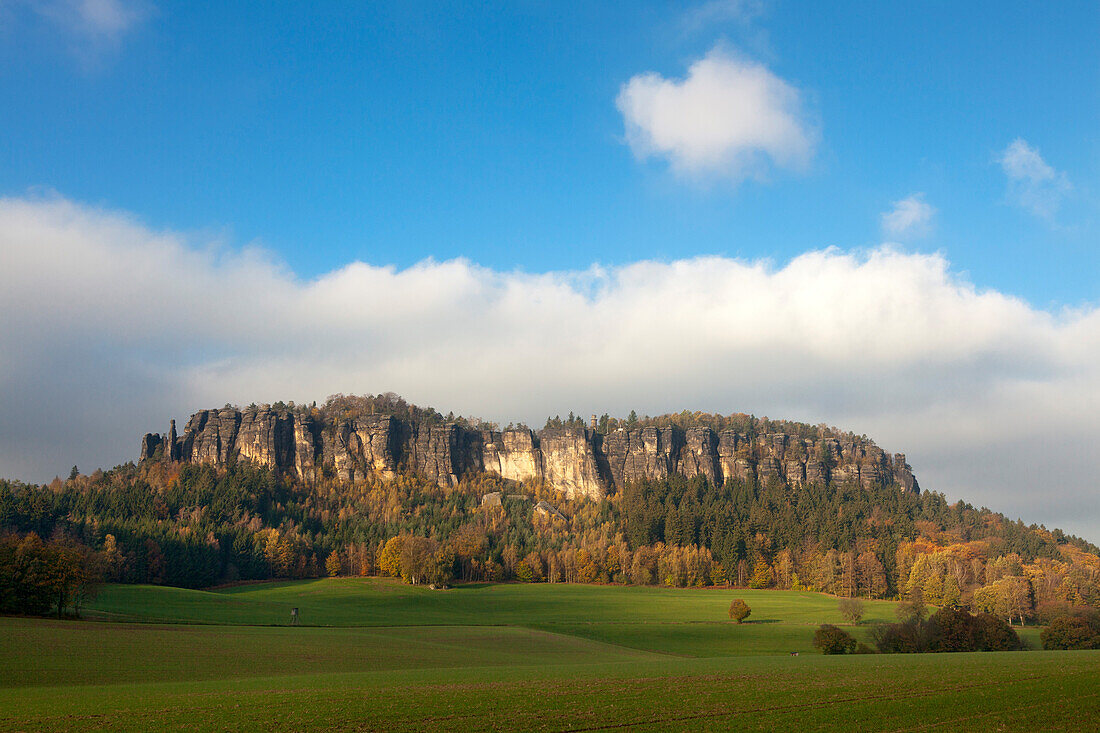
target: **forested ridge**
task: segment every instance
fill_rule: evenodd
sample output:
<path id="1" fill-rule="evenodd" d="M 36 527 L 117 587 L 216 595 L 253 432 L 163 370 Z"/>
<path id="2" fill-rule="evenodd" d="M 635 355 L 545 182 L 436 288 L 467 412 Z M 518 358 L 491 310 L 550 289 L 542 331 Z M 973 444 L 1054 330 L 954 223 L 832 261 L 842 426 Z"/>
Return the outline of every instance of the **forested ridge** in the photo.
<path id="1" fill-rule="evenodd" d="M 267 469 L 241 462 L 226 469 L 198 465 L 132 464 L 40 487 L 0 480 L 0 523 L 12 544 L 25 535 L 76 541 L 99 552 L 106 580 L 201 587 L 247 579 L 315 577 L 330 574 L 417 574 L 401 567 L 402 544 L 415 545 L 422 558 L 449 560 L 436 579 L 602 582 L 696 586 L 723 584 L 812 589 L 844 595 L 883 597 L 904 595 L 918 585 L 930 603 L 972 602 L 990 594 L 990 588 L 1020 581 L 1030 613 L 1049 603 L 1099 604 L 1100 559 L 1094 546 L 1059 532 L 1023 524 L 929 491 L 916 496 L 888 487 L 874 491 L 851 486 L 778 487 L 735 483 L 714 488 L 703 477 L 634 483 L 604 500 L 564 499 L 543 485 L 516 487 L 489 475 L 446 489 L 413 474 L 346 485 L 326 480 L 310 486 L 286 482 Z M 500 506 L 482 506 L 483 496 L 501 491 Z M 535 509 L 535 500 L 547 500 L 558 514 Z"/>
<path id="2" fill-rule="evenodd" d="M 598 582 L 684 586 L 731 585 L 815 590 L 847 596 L 902 597 L 918 590 L 931 605 L 965 605 L 1007 616 L 1038 616 L 1069 605 L 1100 605 L 1100 551 L 1086 541 L 947 499 L 937 492 L 908 493 L 892 485 L 868 488 L 850 483 L 800 486 L 728 480 L 718 487 L 701 475 L 631 482 L 602 499 L 568 498 L 541 482 L 515 483 L 484 472 L 448 488 L 408 471 L 348 483 L 327 475 L 307 483 L 241 459 L 225 467 L 157 461 L 72 476 L 41 487 L 0 479 L 0 563 L 8 585 L 20 572 L 20 547 L 38 540 L 90 548 L 97 558 L 97 572 L 108 581 L 201 587 L 252 579 L 389 574 L 414 582 L 446 583 L 455 580 L 513 580 L 529 582 Z M 691 412 L 665 418 L 691 421 Z M 789 431 L 801 424 L 781 423 Z"/>

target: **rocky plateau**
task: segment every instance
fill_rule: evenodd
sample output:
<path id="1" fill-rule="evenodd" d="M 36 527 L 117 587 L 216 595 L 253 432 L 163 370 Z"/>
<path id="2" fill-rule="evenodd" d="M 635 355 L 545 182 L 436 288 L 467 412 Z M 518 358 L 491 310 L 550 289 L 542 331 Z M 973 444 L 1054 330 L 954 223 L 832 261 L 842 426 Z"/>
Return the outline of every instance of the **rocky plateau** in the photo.
<path id="1" fill-rule="evenodd" d="M 243 410 L 228 408 L 197 411 L 178 435 L 174 419 L 167 434 L 148 433 L 142 438 L 140 459 L 219 465 L 245 459 L 308 482 L 327 475 L 351 482 L 371 476 L 390 477 L 403 470 L 419 472 L 443 486 L 452 486 L 468 475 L 486 471 L 517 482 L 540 480 L 569 496 L 600 498 L 635 480 L 702 475 L 717 486 L 730 479 L 792 486 L 848 482 L 868 488 L 895 484 L 902 491 L 919 492 L 919 486 L 903 454 L 890 455 L 868 440 L 857 438 L 802 438 L 782 433 L 748 435 L 732 431 L 716 432 L 708 427 L 619 429 L 606 434 L 586 428 L 478 430 L 461 423 L 427 424 L 384 414 L 337 420 L 306 411 L 253 407 Z"/>

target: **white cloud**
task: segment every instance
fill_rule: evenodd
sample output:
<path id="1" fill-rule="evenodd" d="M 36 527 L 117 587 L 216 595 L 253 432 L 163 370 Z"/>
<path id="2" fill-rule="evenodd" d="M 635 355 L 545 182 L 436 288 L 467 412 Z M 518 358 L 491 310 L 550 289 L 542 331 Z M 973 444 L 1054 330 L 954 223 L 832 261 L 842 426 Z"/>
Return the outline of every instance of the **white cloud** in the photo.
<path id="1" fill-rule="evenodd" d="M 922 193 L 916 193 L 904 199 L 894 202 L 890 211 L 884 212 L 881 216 L 882 230 L 888 236 L 898 238 L 925 236 L 930 230 L 935 208 L 926 202 Z"/>
<path id="2" fill-rule="evenodd" d="M 622 86 L 616 103 L 624 118 L 627 139 L 637 157 L 657 156 L 667 159 L 676 172 L 691 176 L 730 178 L 735 181 L 765 175 L 771 166 L 798 170 L 807 166 L 813 154 L 817 133 L 807 121 L 799 91 L 761 65 L 733 56 L 717 47 L 706 56 L 692 64 L 683 80 L 667 79 L 654 72 L 637 75 Z"/>
<path id="3" fill-rule="evenodd" d="M 1037 150 L 1033 148 L 1023 139 L 1018 138 L 1006 148 L 1002 155 L 1001 164 L 1006 174 L 1013 180 L 1025 180 L 1036 183 L 1055 178 L 1055 172 L 1042 158 Z"/>
<path id="4" fill-rule="evenodd" d="M 1045 161 L 1037 150 L 1021 138 L 1017 138 L 1004 150 L 999 159 L 1002 168 L 1009 181 L 1009 195 L 1015 202 L 1035 215 L 1050 219 L 1057 211 L 1064 197 L 1072 188 L 1065 174 L 1054 169 Z"/>
<path id="5" fill-rule="evenodd" d="M 541 422 L 548 413 L 658 413 L 688 408 L 827 422 L 872 436 L 887 450 L 906 452 L 925 487 L 1100 540 L 1100 497 L 1096 495 L 1094 447 L 1100 440 L 1100 312 L 1095 307 L 1049 314 L 1001 292 L 980 290 L 951 272 L 944 258 L 883 248 L 859 255 L 832 249 L 807 253 L 782 266 L 713 257 L 539 274 L 494 271 L 466 261 L 425 262 L 403 270 L 355 262 L 313 280 L 301 281 L 260 250 L 240 251 L 195 243 L 177 234 L 153 231 L 127 217 L 65 200 L 0 199 L 0 475 L 45 480 L 77 463 L 84 470 L 136 458 L 139 436 L 203 407 L 283 400 L 318 401 L 331 393 L 396 391 L 418 403 L 501 421 Z"/>

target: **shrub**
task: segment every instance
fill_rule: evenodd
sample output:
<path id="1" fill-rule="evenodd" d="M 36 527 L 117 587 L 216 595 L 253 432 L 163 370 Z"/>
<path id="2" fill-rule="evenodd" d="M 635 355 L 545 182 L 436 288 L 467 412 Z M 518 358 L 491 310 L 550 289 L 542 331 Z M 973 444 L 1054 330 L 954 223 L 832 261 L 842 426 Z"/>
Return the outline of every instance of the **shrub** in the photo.
<path id="1" fill-rule="evenodd" d="M 929 622 L 930 630 L 929 651 L 938 652 L 962 652 L 975 650 L 975 618 L 965 610 L 954 607 L 943 607 L 930 617 Z"/>
<path id="2" fill-rule="evenodd" d="M 904 623 L 888 624 L 881 624 L 874 627 L 871 632 L 872 640 L 880 653 L 918 653 L 926 650 L 926 625 L 918 619 Z"/>
<path id="3" fill-rule="evenodd" d="M 1023 645 L 1017 633 L 1002 619 L 990 614 L 982 613 L 976 616 L 974 620 L 974 647 L 980 651 L 1012 651 L 1022 649 Z"/>
<path id="4" fill-rule="evenodd" d="M 751 614 L 751 609 L 743 600 L 738 598 L 731 601 L 729 609 L 729 617 L 739 624 Z"/>
<path id="5" fill-rule="evenodd" d="M 815 633 L 813 643 L 823 654 L 838 654 L 853 653 L 857 647 L 857 642 L 852 636 L 840 628 L 830 624 L 822 624 Z"/>
<path id="6" fill-rule="evenodd" d="M 1050 623 L 1039 635 L 1044 649 L 1068 650 L 1073 649 L 1100 649 L 1100 621 L 1096 617 L 1083 614 L 1075 614 L 1056 617 Z"/>
<path id="7" fill-rule="evenodd" d="M 880 653 L 953 652 L 984 651 L 1008 651 L 1022 649 L 1023 645 L 1015 631 L 1003 620 L 989 614 L 972 615 L 964 609 L 953 607 L 943 607 L 925 622 L 916 617 L 905 623 L 879 625 L 872 630 L 872 638 Z"/>

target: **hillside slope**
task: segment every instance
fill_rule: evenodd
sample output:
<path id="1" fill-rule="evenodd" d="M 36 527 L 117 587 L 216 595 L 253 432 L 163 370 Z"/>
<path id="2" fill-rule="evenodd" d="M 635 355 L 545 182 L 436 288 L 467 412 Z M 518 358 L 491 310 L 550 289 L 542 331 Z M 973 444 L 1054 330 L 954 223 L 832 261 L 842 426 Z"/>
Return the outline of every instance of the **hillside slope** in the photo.
<path id="1" fill-rule="evenodd" d="M 897 458 L 891 479 L 864 470 L 886 456 L 867 439 L 829 428 L 755 418 L 684 413 L 653 418 L 600 419 L 594 432 L 574 417 L 549 419 L 541 432 L 492 426 L 412 406 L 392 396 L 353 398 L 337 396 L 320 408 L 301 409 L 288 405 L 218 411 L 231 420 L 232 441 L 210 413 L 167 443 L 147 438 L 145 460 L 39 487 L 0 480 L 0 528 L 16 533 L 0 543 L 12 558 L 34 555 L 35 547 L 19 548 L 25 534 L 73 539 L 101 554 L 107 579 L 198 588 L 239 580 L 375 574 L 399 576 L 411 583 L 502 580 L 680 586 L 732 585 L 814 591 L 877 598 L 922 594 L 931 604 L 967 604 L 1003 615 L 1044 617 L 1065 605 L 1100 604 L 1100 558 L 1096 547 L 1083 540 L 1006 517 L 900 483 Z M 387 454 L 354 431 L 345 436 L 359 456 L 384 455 L 390 464 L 357 463 L 345 473 L 325 461 L 326 430 L 371 423 L 389 423 L 389 437 L 415 423 L 416 435 L 501 436 L 524 431 L 545 450 L 555 435 L 572 434 L 607 459 L 616 441 L 638 447 L 631 469 L 593 493 L 569 489 L 543 470 L 516 480 L 486 467 L 446 475 L 419 470 L 417 440 Z M 321 463 L 311 472 L 289 469 L 288 454 L 258 452 L 244 446 L 283 445 L 273 428 L 289 414 L 292 427 L 306 411 L 320 424 Z M 820 479 L 799 479 L 764 468 L 782 460 L 811 462 L 812 445 L 827 469 Z M 719 452 L 714 472 L 692 468 L 687 456 L 698 455 L 687 436 L 717 436 Z M 736 434 L 738 449 L 755 470 L 730 474 L 721 468 L 723 439 Z M 860 460 L 832 462 L 834 444 L 841 447 L 840 458 L 862 451 Z M 484 461 L 490 443 L 476 441 Z M 449 456 L 467 455 L 448 442 Z"/>

